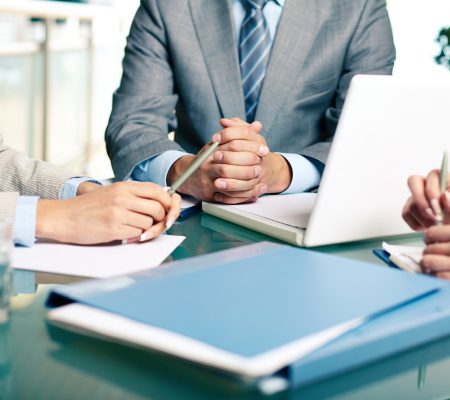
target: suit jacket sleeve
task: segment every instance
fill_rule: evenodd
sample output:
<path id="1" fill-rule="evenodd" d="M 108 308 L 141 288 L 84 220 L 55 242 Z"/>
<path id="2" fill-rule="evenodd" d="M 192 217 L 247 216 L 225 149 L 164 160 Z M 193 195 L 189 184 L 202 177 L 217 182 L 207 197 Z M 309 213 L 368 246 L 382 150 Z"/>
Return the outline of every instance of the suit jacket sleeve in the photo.
<path id="1" fill-rule="evenodd" d="M 348 47 L 341 77 L 333 105 L 327 109 L 325 117 L 326 123 L 325 140 L 314 144 L 302 150 L 301 154 L 310 157 L 325 163 L 343 106 L 351 79 L 358 74 L 391 75 L 395 60 L 396 54 L 389 17 L 387 12 L 385 0 L 367 0 L 361 14 L 360 18 Z"/>
<path id="2" fill-rule="evenodd" d="M 113 108 L 105 137 L 108 151 L 116 177 L 120 179 L 127 179 L 130 175 L 132 170 L 142 161 L 168 150 L 183 150 L 178 144 L 168 139 L 168 132 L 174 130 L 176 121 L 174 111 L 178 98 L 174 89 L 174 79 L 166 44 L 166 33 L 158 9 L 157 1 L 142 2 L 133 22 L 128 39 L 123 66 L 123 74 L 121 83 L 113 98 Z M 146 140 L 142 141 L 143 136 Z"/>
<path id="3" fill-rule="evenodd" d="M 15 206 L 18 195 L 31 196 L 36 196 L 49 199 L 58 199 L 65 182 L 73 176 L 73 175 L 46 162 L 33 160 L 30 159 L 23 154 L 7 147 L 3 143 L 3 139 L 0 133 L 0 216 L 7 217 L 13 217 L 15 212 Z"/>

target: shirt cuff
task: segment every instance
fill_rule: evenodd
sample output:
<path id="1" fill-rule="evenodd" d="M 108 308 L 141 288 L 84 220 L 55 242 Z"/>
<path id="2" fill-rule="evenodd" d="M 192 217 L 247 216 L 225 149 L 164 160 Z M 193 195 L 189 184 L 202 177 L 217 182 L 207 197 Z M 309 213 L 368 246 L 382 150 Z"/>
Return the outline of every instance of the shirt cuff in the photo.
<path id="1" fill-rule="evenodd" d="M 101 183 L 91 178 L 85 177 L 75 177 L 67 180 L 64 185 L 60 195 L 61 200 L 73 198 L 77 196 L 77 193 L 78 187 L 81 183 L 88 182 L 94 183 L 100 185 L 101 185 Z"/>
<path id="2" fill-rule="evenodd" d="M 319 185 L 323 168 L 320 167 L 302 155 L 290 153 L 278 153 L 281 155 L 287 160 L 291 167 L 292 173 L 292 180 L 290 186 L 282 193 L 284 194 L 305 192 L 311 190 Z"/>
<path id="3" fill-rule="evenodd" d="M 135 167 L 131 175 L 131 180 L 142 181 L 147 181 L 155 183 L 163 187 L 167 186 L 167 175 L 172 165 L 180 158 L 190 153 L 174 150 L 168 150 L 156 156 L 154 156 L 142 162 Z"/>
<path id="4" fill-rule="evenodd" d="M 16 205 L 16 215 L 14 223 L 13 240 L 15 244 L 29 247 L 33 246 L 35 242 L 37 209 L 38 197 L 30 196 L 19 196 Z"/>

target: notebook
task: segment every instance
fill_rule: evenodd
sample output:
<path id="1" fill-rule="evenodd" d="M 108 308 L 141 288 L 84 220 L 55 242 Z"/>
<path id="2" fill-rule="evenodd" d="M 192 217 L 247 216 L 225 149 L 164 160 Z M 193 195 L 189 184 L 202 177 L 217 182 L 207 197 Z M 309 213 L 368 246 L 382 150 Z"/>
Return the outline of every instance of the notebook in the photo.
<path id="1" fill-rule="evenodd" d="M 316 246 L 408 234 L 412 232 L 400 215 L 408 195 L 407 178 L 413 174 L 427 175 L 429 171 L 439 167 L 443 150 L 449 150 L 448 127 L 442 121 L 442 116 L 448 113 L 448 94 L 450 90 L 450 79 L 436 81 L 410 80 L 389 76 L 358 75 L 352 80 L 330 151 L 317 195 L 279 195 L 274 198 L 263 197 L 258 200 L 258 204 L 246 206 L 226 206 L 213 203 L 203 203 L 202 207 L 205 212 L 277 238 L 298 246 Z M 287 212 L 281 218 L 277 211 Z M 299 215 L 304 217 L 300 223 Z"/>

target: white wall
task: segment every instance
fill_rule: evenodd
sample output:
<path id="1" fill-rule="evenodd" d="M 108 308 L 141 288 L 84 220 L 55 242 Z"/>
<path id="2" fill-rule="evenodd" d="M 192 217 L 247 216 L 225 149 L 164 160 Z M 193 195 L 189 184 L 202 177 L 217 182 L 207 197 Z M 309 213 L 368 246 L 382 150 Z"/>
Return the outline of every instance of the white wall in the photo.
<path id="1" fill-rule="evenodd" d="M 388 0 L 388 8 L 394 32 L 394 38 L 397 50 L 397 59 L 394 71 L 394 74 L 400 76 L 417 77 L 430 75 L 448 77 L 450 76 L 450 71 L 443 67 L 436 64 L 434 57 L 439 54 L 440 48 L 437 42 L 435 41 L 441 28 L 450 26 L 450 0 Z"/>

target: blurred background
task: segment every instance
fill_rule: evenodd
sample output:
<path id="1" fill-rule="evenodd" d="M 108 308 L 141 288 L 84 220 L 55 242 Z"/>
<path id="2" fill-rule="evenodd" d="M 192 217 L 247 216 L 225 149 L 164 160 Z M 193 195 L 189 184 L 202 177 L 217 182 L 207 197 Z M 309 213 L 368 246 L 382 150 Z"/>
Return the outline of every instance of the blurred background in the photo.
<path id="1" fill-rule="evenodd" d="M 139 4 L 139 0 L 90 0 L 82 1 L 0 0 L 0 129 L 8 145 L 24 152 L 33 157 L 47 160 L 75 171 L 102 179 L 112 177 L 112 171 L 105 149 L 103 137 L 111 107 L 112 94 L 119 84 L 123 51 L 130 24 Z M 387 4 L 393 27 L 398 56 L 394 74 L 404 76 L 449 76 L 450 48 L 448 41 L 450 22 L 450 0 L 388 0 Z"/>

